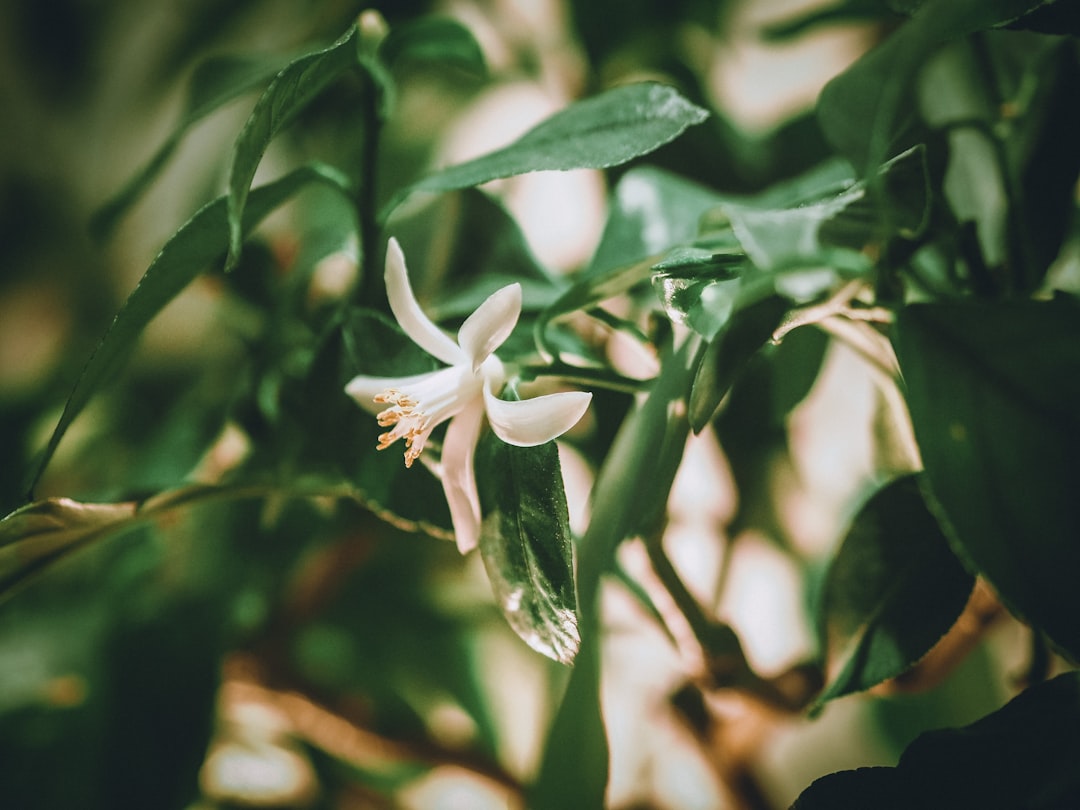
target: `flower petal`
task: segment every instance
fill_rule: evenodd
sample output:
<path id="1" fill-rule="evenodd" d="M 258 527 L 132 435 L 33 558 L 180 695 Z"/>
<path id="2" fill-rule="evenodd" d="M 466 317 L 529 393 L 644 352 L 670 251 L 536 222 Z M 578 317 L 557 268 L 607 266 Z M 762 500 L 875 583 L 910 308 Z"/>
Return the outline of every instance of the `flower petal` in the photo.
<path id="1" fill-rule="evenodd" d="M 464 362 L 466 356 L 451 337 L 437 326 L 425 315 L 416 299 L 409 282 L 404 256 L 397 239 L 391 238 L 388 244 L 385 268 L 385 283 L 391 310 L 402 329 L 416 344 L 441 361 L 450 365 L 457 365 Z"/>
<path id="2" fill-rule="evenodd" d="M 353 378 L 345 387 L 345 392 L 351 397 L 363 408 L 373 414 L 382 410 L 387 406 L 375 402 L 373 397 L 388 390 L 404 390 L 425 382 L 446 369 L 437 370 L 404 377 L 378 377 L 359 375 Z"/>
<path id="3" fill-rule="evenodd" d="M 484 407 L 478 398 L 453 418 L 447 427 L 442 449 L 442 483 L 450 510 L 457 545 L 461 554 L 466 554 L 478 545 L 481 522 L 481 511 L 473 464 L 474 454 L 484 415 Z"/>
<path id="4" fill-rule="evenodd" d="M 513 283 L 493 293 L 467 318 L 458 331 L 458 344 L 472 364 L 472 368 L 475 372 L 488 356 L 506 340 L 516 325 L 521 312 L 522 300 L 521 284 Z"/>
<path id="5" fill-rule="evenodd" d="M 562 392 L 520 401 L 508 401 L 499 399 L 485 386 L 484 399 L 487 416 L 494 432 L 505 442 L 512 445 L 527 447 L 542 444 L 564 433 L 576 424 L 586 411 L 593 394 L 582 392 Z"/>

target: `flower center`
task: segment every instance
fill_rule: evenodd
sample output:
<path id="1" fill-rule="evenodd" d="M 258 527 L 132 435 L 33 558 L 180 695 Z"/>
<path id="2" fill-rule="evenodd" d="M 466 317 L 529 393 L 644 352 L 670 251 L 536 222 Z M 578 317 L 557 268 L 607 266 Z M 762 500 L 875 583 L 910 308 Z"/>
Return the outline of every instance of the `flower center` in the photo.
<path id="1" fill-rule="evenodd" d="M 421 454 L 428 438 L 436 426 L 460 412 L 471 399 L 481 395 L 483 376 L 472 372 L 467 366 L 449 367 L 399 388 L 388 388 L 372 398 L 375 403 L 388 406 L 377 414 L 378 425 L 392 429 L 379 435 L 378 450 L 385 450 L 401 438 L 405 441 L 405 463 L 408 468 Z"/>

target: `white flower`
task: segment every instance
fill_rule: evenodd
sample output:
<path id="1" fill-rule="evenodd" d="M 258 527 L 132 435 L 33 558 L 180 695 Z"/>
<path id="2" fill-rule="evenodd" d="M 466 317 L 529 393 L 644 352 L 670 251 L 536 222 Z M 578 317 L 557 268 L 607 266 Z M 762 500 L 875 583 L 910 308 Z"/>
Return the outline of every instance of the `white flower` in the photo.
<path id="1" fill-rule="evenodd" d="M 477 545 L 482 517 L 473 467 L 473 458 L 485 415 L 496 435 L 508 444 L 525 447 L 542 444 L 564 433 L 581 419 L 591 400 L 591 394 L 580 392 L 557 393 L 520 401 L 503 401 L 496 396 L 507 378 L 502 362 L 492 353 L 506 340 L 516 325 L 521 309 L 521 286 L 515 282 L 491 294 L 460 326 L 456 342 L 423 313 L 409 285 L 403 252 L 395 239 L 389 240 L 384 277 L 391 310 L 404 332 L 420 347 L 449 367 L 421 374 L 397 378 L 356 376 L 345 389 L 363 408 L 376 412 L 379 425 L 390 429 L 379 437 L 378 449 L 385 449 L 401 438 L 405 440 L 405 465 L 410 466 L 421 454 L 434 428 L 449 419 L 442 450 L 441 475 L 459 550 L 465 554 Z"/>

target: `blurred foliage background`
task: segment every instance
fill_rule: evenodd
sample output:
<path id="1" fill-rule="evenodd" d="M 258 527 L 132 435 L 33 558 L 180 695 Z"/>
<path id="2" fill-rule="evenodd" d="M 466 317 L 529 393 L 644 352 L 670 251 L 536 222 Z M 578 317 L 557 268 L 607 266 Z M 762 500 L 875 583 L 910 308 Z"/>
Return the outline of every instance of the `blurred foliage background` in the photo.
<path id="1" fill-rule="evenodd" d="M 479 555 L 458 557 L 440 501 L 427 528 L 385 521 L 325 483 L 318 473 L 374 442 L 366 418 L 314 372 L 350 350 L 323 341 L 335 301 L 350 289 L 357 257 L 354 214 L 336 195 L 313 187 L 273 214 L 248 243 L 236 271 L 208 270 L 152 322 L 134 353 L 74 423 L 33 494 L 73 498 L 56 516 L 108 535 L 9 587 L 0 609 L 0 805 L 16 808 L 488 808 L 521 806 L 568 671 L 519 643 L 494 603 Z M 812 616 L 828 557 L 863 498 L 911 449 L 886 424 L 894 411 L 856 353 L 814 330 L 800 330 L 753 364 L 712 427 L 718 436 L 692 440 L 672 493 L 664 544 L 690 594 L 737 630 L 748 660 L 778 693 L 749 695 L 690 684 L 677 614 L 641 542 L 620 551 L 621 576 L 605 588 L 604 703 L 612 752 L 608 802 L 618 808 L 786 807 L 815 777 L 847 767 L 888 764 L 925 728 L 968 723 L 999 707 L 1031 664 L 1028 633 L 989 595 L 972 599 L 954 656 L 930 674 L 831 705 L 813 722 L 800 712 L 821 682 Z M 821 6 L 812 2 L 397 0 L 374 4 L 391 27 L 431 12 L 458 18 L 479 41 L 489 73 L 421 62 L 398 65 L 396 111 L 383 132 L 378 186 L 387 190 L 504 144 L 559 108 L 619 83 L 650 78 L 671 84 L 713 116 L 644 160 L 611 170 L 527 175 L 405 206 L 393 223 L 409 240 L 411 265 L 436 268 L 417 283 L 437 314 L 454 318 L 471 310 L 469 265 L 479 249 L 508 257 L 505 275 L 569 274 L 587 266 L 602 236 L 610 189 L 642 162 L 723 194 L 758 193 L 815 167 L 832 154 L 813 111 L 822 85 L 899 26 L 903 17 L 881 3 L 842 3 L 848 12 L 786 33 L 783 26 Z M 199 62 L 220 54 L 259 55 L 251 70 L 279 67 L 315 43 L 331 43 L 367 6 L 342 0 L 189 0 L 183 3 L 63 0 L 0 6 L 0 511 L 25 504 L 35 462 L 94 347 L 164 241 L 222 187 L 232 141 L 258 95 L 249 92 L 188 128 L 160 178 L 108 235 L 91 233 L 91 221 L 185 119 L 187 89 Z M 363 115 L 362 89 L 345 79 L 303 112 L 261 161 L 257 183 L 312 158 L 356 166 L 364 146 L 349 123 Z M 591 419 L 562 454 L 573 528 L 583 531 L 592 476 L 630 402 L 625 393 L 599 392 Z M 278 473 L 207 499 L 180 486 L 216 483 L 245 463 Z M 431 482 L 411 481 L 398 497 L 427 504 L 442 498 Z M 655 356 L 619 360 L 642 378 L 655 372 Z M 497 199 L 522 229 L 525 251 L 501 210 Z M 137 502 L 147 519 L 126 521 Z M 1075 258 L 1054 272 L 1075 275 Z"/>

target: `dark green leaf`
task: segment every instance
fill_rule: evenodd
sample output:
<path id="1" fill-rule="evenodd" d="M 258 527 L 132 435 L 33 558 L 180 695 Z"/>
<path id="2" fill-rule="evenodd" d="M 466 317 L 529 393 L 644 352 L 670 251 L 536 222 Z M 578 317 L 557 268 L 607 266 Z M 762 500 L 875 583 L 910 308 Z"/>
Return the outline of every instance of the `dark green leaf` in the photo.
<path id="1" fill-rule="evenodd" d="M 778 296 L 770 296 L 738 311 L 708 346 L 695 373 L 689 400 L 689 417 L 692 430 L 697 434 L 711 422 L 723 398 L 742 372 L 750 358 L 769 341 L 788 309 L 788 303 Z"/>
<path id="2" fill-rule="evenodd" d="M 823 6 L 783 21 L 769 24 L 762 30 L 762 35 L 766 40 L 783 41 L 803 35 L 813 28 L 824 25 L 883 20 L 894 15 L 885 0 L 841 0 L 838 2 Z"/>
<path id="3" fill-rule="evenodd" d="M 196 68 L 190 79 L 184 113 L 177 127 L 144 167 L 93 216 L 90 226 L 91 230 L 98 238 L 103 238 L 111 232 L 119 220 L 138 199 L 162 169 L 190 128 L 201 119 L 241 95 L 268 82 L 281 69 L 284 59 L 279 56 L 219 56 L 209 58 Z"/>
<path id="4" fill-rule="evenodd" d="M 1010 22 L 1042 4 L 1042 0 L 928 0 L 918 8 L 913 17 L 883 42 L 826 85 L 819 98 L 817 110 L 819 121 L 829 142 L 865 175 L 889 154 L 912 145 L 903 142 L 901 129 L 911 122 L 905 119 L 906 111 L 914 108 L 910 101 L 910 94 L 915 78 L 928 59 L 943 43 L 970 33 Z"/>
<path id="5" fill-rule="evenodd" d="M 498 603 L 511 627 L 531 648 L 562 664 L 572 664 L 580 645 L 570 540 L 569 517 L 557 448 L 553 441 L 536 447 L 513 447 L 488 433 L 477 453 L 477 466 L 487 474 L 477 476 L 485 514 L 480 540 L 480 551 Z"/>
<path id="6" fill-rule="evenodd" d="M 380 46 L 378 53 L 388 66 L 395 67 L 402 62 L 415 61 L 428 61 L 452 64 L 477 75 L 485 76 L 487 68 L 482 50 L 470 31 L 460 23 L 450 18 L 428 16 L 394 26 Z"/>
<path id="7" fill-rule="evenodd" d="M 134 348 L 135 342 L 148 323 L 217 257 L 227 250 L 229 235 L 225 196 L 205 206 L 177 231 L 154 260 L 116 317 L 85 367 L 65 405 L 62 415 L 44 451 L 30 484 L 32 490 L 67 429 L 101 385 L 122 366 Z M 297 170 L 276 181 L 253 191 L 241 224 L 241 234 L 250 231 L 270 212 L 308 183 L 320 182 L 345 190 L 345 182 L 335 171 L 322 166 L 309 166 Z"/>
<path id="8" fill-rule="evenodd" d="M 369 310 L 351 309 L 324 335 L 309 363 L 267 383 L 275 390 L 269 400 L 273 425 L 245 467 L 244 476 L 255 481 L 268 480 L 286 486 L 305 480 L 335 487 L 345 485 L 353 491 L 353 497 L 374 514 L 400 528 L 451 538 L 449 512 L 440 482 L 423 463 L 406 469 L 399 444 L 380 452 L 377 448 L 380 429 L 373 413 L 363 409 L 345 393 L 345 385 L 357 374 L 392 377 L 431 371 L 435 361 L 402 333 L 395 324 Z"/>
<path id="9" fill-rule="evenodd" d="M 1061 296 L 1052 301 L 1017 301 L 986 305 L 958 303 L 914 305 L 900 311 L 895 341 L 907 389 L 907 400 L 930 487 L 957 551 L 985 576 L 1008 604 L 1072 655 L 1080 658 L 1080 625 L 1075 620 L 1075 572 L 1080 570 L 1080 503 L 1073 490 L 1080 477 L 1080 305 L 1071 297 Z"/>
<path id="10" fill-rule="evenodd" d="M 876 768 L 834 773 L 817 780 L 800 795 L 791 810 L 827 810 L 850 807 L 904 810 L 914 807 L 942 807 L 1027 808 L 1031 810 L 1062 810 L 1080 804 L 1080 773 L 1075 766 L 1080 757 L 1080 673 L 1070 672 L 1026 690 L 998 711 L 962 729 L 948 729 L 924 733 L 905 750 L 896 768 Z"/>
<path id="11" fill-rule="evenodd" d="M 925 504 L 915 477 L 904 477 L 879 490 L 860 510 L 829 569 L 821 605 L 821 630 L 824 637 L 829 682 L 815 705 L 853 692 L 864 691 L 911 668 L 951 628 L 963 610 L 975 582 L 952 553 L 944 534 Z"/>
<path id="12" fill-rule="evenodd" d="M 383 219 L 409 194 L 416 191 L 444 192 L 479 185 L 495 179 L 538 171 L 612 167 L 648 153 L 675 139 L 688 127 L 703 122 L 708 115 L 707 111 L 689 102 L 672 88 L 651 82 L 618 87 L 565 108 L 530 130 L 509 146 L 462 164 L 450 167 L 427 177 L 401 192 L 384 211 Z"/>
<path id="13" fill-rule="evenodd" d="M 341 75 L 358 66 L 357 29 L 353 25 L 346 34 L 330 47 L 298 58 L 280 71 L 260 97 L 235 142 L 227 187 L 228 239 L 227 268 L 232 269 L 239 257 L 243 231 L 243 214 L 253 179 L 264 152 L 279 131 Z"/>

